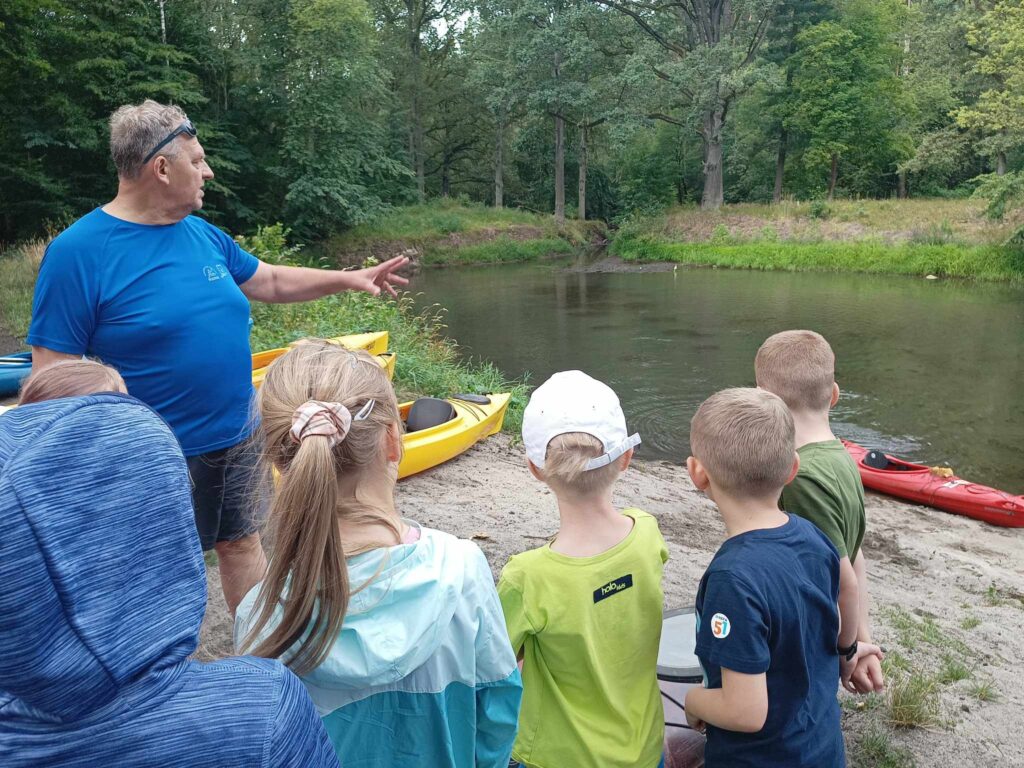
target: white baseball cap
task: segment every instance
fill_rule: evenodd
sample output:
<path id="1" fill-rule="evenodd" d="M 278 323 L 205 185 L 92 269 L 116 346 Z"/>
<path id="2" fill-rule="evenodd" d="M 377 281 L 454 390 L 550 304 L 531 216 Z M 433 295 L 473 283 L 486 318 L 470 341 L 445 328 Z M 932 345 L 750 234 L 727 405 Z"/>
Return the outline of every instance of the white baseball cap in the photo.
<path id="1" fill-rule="evenodd" d="M 607 465 L 641 442 L 639 434 L 628 435 L 625 419 L 618 397 L 610 387 L 580 371 L 574 370 L 556 373 L 534 391 L 524 412 L 522 434 L 528 459 L 538 468 L 543 468 L 548 445 L 553 438 L 562 434 L 578 432 L 589 434 L 601 441 L 606 453 L 588 461 L 585 470 L 596 469 Z"/>

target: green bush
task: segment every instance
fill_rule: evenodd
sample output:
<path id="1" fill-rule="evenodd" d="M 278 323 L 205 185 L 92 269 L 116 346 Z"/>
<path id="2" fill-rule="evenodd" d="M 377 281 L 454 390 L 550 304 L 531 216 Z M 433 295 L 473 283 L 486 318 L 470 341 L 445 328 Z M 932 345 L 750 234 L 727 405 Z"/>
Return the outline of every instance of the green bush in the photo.
<path id="1" fill-rule="evenodd" d="M 813 219 L 829 219 L 832 215 L 832 210 L 826 201 L 819 200 L 815 200 L 810 203 L 808 213 L 809 217 Z"/>

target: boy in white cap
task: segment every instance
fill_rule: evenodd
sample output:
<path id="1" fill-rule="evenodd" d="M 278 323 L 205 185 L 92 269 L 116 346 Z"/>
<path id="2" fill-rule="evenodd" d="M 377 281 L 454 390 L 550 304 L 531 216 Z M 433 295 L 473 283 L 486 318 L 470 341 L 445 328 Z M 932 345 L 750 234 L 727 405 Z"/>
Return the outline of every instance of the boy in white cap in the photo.
<path id="1" fill-rule="evenodd" d="M 512 557 L 504 568 L 498 587 L 512 646 L 523 661 L 523 695 L 518 734 L 512 754 L 515 762 L 537 768 L 653 768 L 662 765 L 664 719 L 656 673 L 663 609 L 662 572 L 669 555 L 655 519 L 639 509 L 615 510 L 611 487 L 627 468 L 640 436 L 629 435 L 618 398 L 608 386 L 578 371 L 556 373 L 534 392 L 524 414 L 523 435 L 530 473 L 550 487 L 558 503 L 560 530 L 547 545 Z"/>

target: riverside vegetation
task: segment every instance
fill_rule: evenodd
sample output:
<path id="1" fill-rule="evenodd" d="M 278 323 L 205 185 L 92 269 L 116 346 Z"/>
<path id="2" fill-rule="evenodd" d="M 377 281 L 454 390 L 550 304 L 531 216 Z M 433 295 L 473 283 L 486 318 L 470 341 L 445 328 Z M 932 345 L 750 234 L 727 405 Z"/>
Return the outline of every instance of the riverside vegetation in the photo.
<path id="1" fill-rule="evenodd" d="M 993 205 L 980 200 L 888 200 L 787 202 L 776 205 L 745 204 L 726 206 L 713 213 L 690 208 L 674 208 L 654 216 L 630 218 L 617 232 L 611 252 L 627 261 L 668 261 L 696 265 L 755 269 L 843 271 L 1024 282 L 1024 248 L 1019 243 L 1019 215 L 994 217 L 989 212 Z"/>

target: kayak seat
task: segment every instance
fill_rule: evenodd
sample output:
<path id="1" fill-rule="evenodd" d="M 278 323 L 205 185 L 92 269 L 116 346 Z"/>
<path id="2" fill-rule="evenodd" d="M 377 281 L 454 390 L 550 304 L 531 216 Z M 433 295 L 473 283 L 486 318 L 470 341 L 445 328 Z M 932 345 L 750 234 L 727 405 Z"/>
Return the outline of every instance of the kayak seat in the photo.
<path id="1" fill-rule="evenodd" d="M 452 420 L 456 415 L 455 409 L 448 401 L 436 398 L 420 398 L 414 402 L 410 408 L 406 422 L 407 432 L 415 432 L 434 427 Z"/>
<path id="2" fill-rule="evenodd" d="M 890 463 L 888 458 L 882 451 L 869 450 L 863 459 L 864 465 L 874 469 L 883 470 L 887 469 Z"/>

